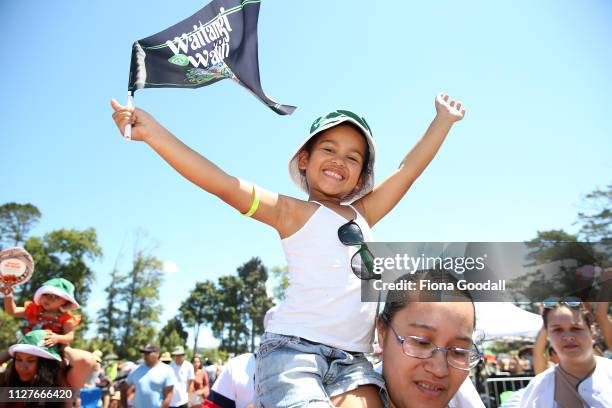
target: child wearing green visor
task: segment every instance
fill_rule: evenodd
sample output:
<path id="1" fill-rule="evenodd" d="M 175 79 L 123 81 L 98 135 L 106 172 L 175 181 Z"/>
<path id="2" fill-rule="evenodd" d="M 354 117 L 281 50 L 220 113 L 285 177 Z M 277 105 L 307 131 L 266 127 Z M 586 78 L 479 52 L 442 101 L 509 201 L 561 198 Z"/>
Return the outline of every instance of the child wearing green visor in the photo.
<path id="1" fill-rule="evenodd" d="M 320 117 L 312 125 L 307 139 L 290 159 L 289 168 L 291 178 L 308 196 L 307 200 L 276 194 L 228 174 L 207 159 L 192 150 L 162 126 L 149 114 L 141 110 L 122 106 L 113 100 L 113 119 L 121 132 L 127 124 L 132 124 L 132 139 L 145 142 L 184 177 L 208 192 L 215 195 L 242 213 L 270 226 L 278 232 L 289 268 L 290 284 L 284 301 L 275 312 L 262 337 L 257 357 L 256 382 L 256 405 L 260 407 L 321 406 L 365 404 L 369 407 L 381 406 L 379 391 L 385 387 L 382 377 L 376 373 L 363 355 L 372 348 L 376 303 L 361 302 L 361 279 L 372 278 L 364 275 L 361 261 L 367 265 L 371 257 L 364 242 L 374 241 L 370 229 L 395 206 L 434 157 L 454 123 L 464 117 L 465 111 L 445 94 L 438 94 L 435 99 L 436 116 L 423 136 L 404 158 L 398 169 L 380 184 L 374 188 L 375 145 L 371 130 L 365 119 L 349 111 L 337 110 Z"/>

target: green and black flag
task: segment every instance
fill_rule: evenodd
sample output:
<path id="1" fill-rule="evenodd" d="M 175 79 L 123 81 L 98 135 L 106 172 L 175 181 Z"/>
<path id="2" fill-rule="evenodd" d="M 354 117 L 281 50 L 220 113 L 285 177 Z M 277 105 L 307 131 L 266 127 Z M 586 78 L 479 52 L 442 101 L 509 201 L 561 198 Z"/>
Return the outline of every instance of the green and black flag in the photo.
<path id="1" fill-rule="evenodd" d="M 290 114 L 295 110 L 294 106 L 282 105 L 272 100 L 265 95 L 261 86 L 259 73 L 257 28 L 260 0 L 214 0 L 205 7 L 190 17 L 161 32 L 137 41 L 133 43 L 128 91 L 132 93 L 139 89 L 168 87 L 195 88 L 205 86 L 226 78 L 233 79 L 248 90 L 277 113 L 283 115 Z"/>

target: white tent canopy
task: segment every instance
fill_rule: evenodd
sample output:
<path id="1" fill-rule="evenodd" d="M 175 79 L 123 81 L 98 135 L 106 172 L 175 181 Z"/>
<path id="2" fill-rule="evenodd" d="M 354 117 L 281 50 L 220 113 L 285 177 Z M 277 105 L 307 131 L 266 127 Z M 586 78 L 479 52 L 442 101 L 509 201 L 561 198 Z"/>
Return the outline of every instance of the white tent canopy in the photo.
<path id="1" fill-rule="evenodd" d="M 516 336 L 517 337 L 535 337 L 542 326 L 542 320 L 541 316 L 524 310 L 509 302 L 475 302 L 477 323 L 476 328 L 484 331 L 487 340 L 504 337 Z"/>

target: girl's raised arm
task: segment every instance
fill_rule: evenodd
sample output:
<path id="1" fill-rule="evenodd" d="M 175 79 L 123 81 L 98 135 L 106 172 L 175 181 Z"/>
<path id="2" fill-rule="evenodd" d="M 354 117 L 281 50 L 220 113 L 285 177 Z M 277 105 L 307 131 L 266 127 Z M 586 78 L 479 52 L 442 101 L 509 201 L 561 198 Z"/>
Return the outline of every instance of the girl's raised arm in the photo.
<path id="1" fill-rule="evenodd" d="M 213 163 L 186 145 L 160 124 L 149 114 L 141 109 L 125 107 L 113 99 L 111 105 L 114 110 L 113 119 L 122 134 L 127 123 L 132 123 L 132 140 L 144 141 L 160 155 L 163 159 L 188 180 L 210 193 L 215 195 L 242 213 L 247 213 L 252 207 L 256 197 L 259 201 L 258 209 L 252 217 L 273 227 L 278 231 L 282 231 L 281 220 L 287 218 L 282 216 L 285 201 L 282 196 L 260 188 L 255 189 L 253 184 L 229 175 Z"/>
<path id="2" fill-rule="evenodd" d="M 3 299 L 5 313 L 13 317 L 20 318 L 25 318 L 25 308 L 17 306 L 14 300 L 14 290 L 12 286 L 3 286 L 1 290 L 4 296 L 4 301 Z"/>
<path id="3" fill-rule="evenodd" d="M 433 159 L 454 123 L 464 118 L 465 110 L 461 108 L 461 104 L 449 99 L 448 95 L 440 93 L 436 96 L 435 103 L 437 114 L 425 133 L 409 152 L 401 163 L 399 168 L 394 173 L 373 189 L 373 191 L 355 202 L 362 212 L 371 227 L 395 207 L 411 186 Z"/>

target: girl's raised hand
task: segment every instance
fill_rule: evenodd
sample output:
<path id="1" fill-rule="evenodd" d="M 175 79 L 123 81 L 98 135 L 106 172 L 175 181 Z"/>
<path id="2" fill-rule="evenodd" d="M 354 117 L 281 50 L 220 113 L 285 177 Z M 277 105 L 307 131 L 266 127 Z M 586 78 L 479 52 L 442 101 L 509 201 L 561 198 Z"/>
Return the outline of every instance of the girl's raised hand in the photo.
<path id="1" fill-rule="evenodd" d="M 444 93 L 439 93 L 435 99 L 435 105 L 438 117 L 454 122 L 461 120 L 465 114 L 465 109 L 462 109 L 462 102 L 455 102 L 454 100 L 450 99 L 448 95 Z"/>
<path id="2" fill-rule="evenodd" d="M 14 292 L 14 290 L 12 286 L 8 285 L 4 285 L 0 286 L 0 291 L 5 297 L 9 296 L 13 296 Z"/>
<path id="3" fill-rule="evenodd" d="M 132 126 L 131 140 L 147 141 L 155 131 L 155 128 L 160 126 L 152 116 L 146 112 L 140 109 L 132 107 L 127 107 L 120 104 L 114 99 L 111 100 L 111 105 L 114 111 L 112 117 L 122 135 L 124 134 L 125 128 L 129 122 Z"/>

